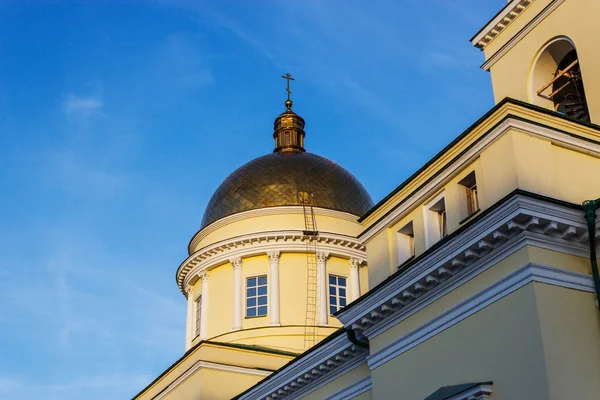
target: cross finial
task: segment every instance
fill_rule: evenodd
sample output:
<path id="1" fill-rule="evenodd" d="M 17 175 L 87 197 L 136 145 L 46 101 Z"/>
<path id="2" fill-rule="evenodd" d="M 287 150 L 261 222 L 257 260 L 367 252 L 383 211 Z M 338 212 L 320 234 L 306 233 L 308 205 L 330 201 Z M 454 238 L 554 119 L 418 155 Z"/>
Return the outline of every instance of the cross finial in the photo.
<path id="1" fill-rule="evenodd" d="M 287 100 L 285 103 L 287 109 L 291 109 L 292 103 L 290 96 L 292 93 L 290 89 L 290 80 L 295 80 L 288 71 L 288 73 L 281 77 L 287 80 L 287 85 L 286 89 L 287 93 Z"/>

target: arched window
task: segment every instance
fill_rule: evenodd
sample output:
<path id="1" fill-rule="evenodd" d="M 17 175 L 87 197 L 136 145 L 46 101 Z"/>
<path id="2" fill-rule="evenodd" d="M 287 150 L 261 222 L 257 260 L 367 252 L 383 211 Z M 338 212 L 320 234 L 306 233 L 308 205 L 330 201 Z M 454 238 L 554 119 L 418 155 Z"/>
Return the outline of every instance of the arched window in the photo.
<path id="1" fill-rule="evenodd" d="M 532 103 L 550 108 L 574 118 L 589 122 L 590 118 L 587 104 L 579 60 L 573 43 L 567 38 L 556 38 L 550 42 L 543 48 L 533 66 L 531 77 L 532 95 Z"/>

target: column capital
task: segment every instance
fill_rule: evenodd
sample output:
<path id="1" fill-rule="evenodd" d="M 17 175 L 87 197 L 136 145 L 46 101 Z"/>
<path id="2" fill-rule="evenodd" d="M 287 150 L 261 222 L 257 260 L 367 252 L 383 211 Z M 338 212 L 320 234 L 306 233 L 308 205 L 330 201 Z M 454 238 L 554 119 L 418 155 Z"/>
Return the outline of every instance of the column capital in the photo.
<path id="1" fill-rule="evenodd" d="M 193 287 L 191 286 L 187 286 L 185 289 L 185 293 L 187 298 L 189 298 L 189 297 L 193 292 Z"/>
<path id="2" fill-rule="evenodd" d="M 267 254 L 271 263 L 278 262 L 281 254 L 280 251 L 271 251 L 267 253 Z"/>
<path id="3" fill-rule="evenodd" d="M 326 262 L 329 256 L 329 253 L 323 252 L 318 252 L 315 255 L 318 263 L 319 262 Z"/>
<path id="4" fill-rule="evenodd" d="M 351 258 L 350 261 L 350 267 L 353 271 L 354 269 L 358 270 L 361 265 L 361 263 L 359 259 L 355 258 Z"/>
<path id="5" fill-rule="evenodd" d="M 233 266 L 234 270 L 240 268 L 242 268 L 242 258 L 240 257 L 236 257 L 229 260 Z"/>
<path id="6" fill-rule="evenodd" d="M 208 281 L 209 276 L 209 272 L 207 271 L 203 271 L 198 275 L 200 279 L 204 282 L 204 281 Z"/>

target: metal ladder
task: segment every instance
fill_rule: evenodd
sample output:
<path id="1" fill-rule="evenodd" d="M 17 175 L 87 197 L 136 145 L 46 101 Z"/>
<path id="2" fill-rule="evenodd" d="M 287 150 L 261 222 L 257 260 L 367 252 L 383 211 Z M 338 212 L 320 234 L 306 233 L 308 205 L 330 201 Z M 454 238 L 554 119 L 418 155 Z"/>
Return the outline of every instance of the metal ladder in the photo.
<path id="1" fill-rule="evenodd" d="M 316 205 L 313 194 L 308 192 L 298 192 L 298 198 L 303 207 L 305 227 L 303 234 L 303 239 L 306 245 L 307 269 L 307 293 L 305 323 L 304 343 L 306 348 L 312 347 L 316 343 L 317 291 L 317 264 L 316 259 L 317 251 L 318 233 L 315 216 L 313 208 Z"/>

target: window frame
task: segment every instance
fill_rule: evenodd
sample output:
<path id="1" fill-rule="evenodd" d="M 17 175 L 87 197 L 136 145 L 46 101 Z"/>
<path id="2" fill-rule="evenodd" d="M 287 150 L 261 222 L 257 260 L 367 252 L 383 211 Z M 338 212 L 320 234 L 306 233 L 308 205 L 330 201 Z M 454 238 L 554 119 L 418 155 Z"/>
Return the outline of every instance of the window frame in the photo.
<path id="1" fill-rule="evenodd" d="M 244 315 L 246 319 L 259 318 L 269 316 L 269 278 L 267 273 L 261 273 L 259 274 L 246 276 L 244 280 Z M 253 296 L 250 296 L 250 298 L 255 298 L 256 302 L 254 306 L 248 306 L 248 289 L 252 289 L 254 287 L 249 287 L 248 283 L 252 278 L 257 280 L 255 288 L 257 293 Z M 258 279 L 263 277 L 266 279 L 266 284 L 262 285 L 258 285 Z M 259 287 L 266 287 L 266 293 L 259 295 L 258 292 Z M 247 314 L 249 309 L 256 309 L 256 315 L 251 316 Z M 261 297 L 266 297 L 266 304 L 259 304 L 259 298 L 263 298 Z M 266 310 L 265 314 L 259 314 L 259 308 L 261 308 L 266 306 Z"/>
<path id="2" fill-rule="evenodd" d="M 423 206 L 423 213 L 425 225 L 425 241 L 427 249 L 446 237 L 449 234 L 448 229 L 448 215 L 447 200 L 444 189 L 442 190 L 434 196 L 427 202 Z M 443 211 L 432 210 L 442 200 L 444 205 Z"/>
<path id="3" fill-rule="evenodd" d="M 460 187 L 460 201 L 461 223 L 468 219 L 473 215 L 480 211 L 480 202 L 478 190 L 477 174 L 475 170 L 472 170 L 461 179 L 458 183 Z"/>
<path id="4" fill-rule="evenodd" d="M 330 273 L 327 276 L 328 298 L 328 304 L 329 314 L 332 315 L 336 312 L 344 308 L 348 305 L 348 276 L 338 274 Z M 338 290 L 343 288 L 345 293 L 343 298 L 345 305 L 341 306 L 340 303 L 341 296 Z M 336 304 L 332 306 L 337 309 L 332 312 L 331 296 L 335 296 L 336 303 Z M 339 278 L 344 278 L 345 284 L 343 287 L 339 285 Z M 336 284 L 332 286 L 330 281 L 332 276 L 336 278 Z M 331 295 L 331 288 L 334 287 L 337 289 L 335 295 Z"/>
<path id="5" fill-rule="evenodd" d="M 200 337 L 202 319 L 201 321 L 202 311 L 202 294 L 200 294 L 195 298 L 194 303 L 194 338 Z"/>
<path id="6" fill-rule="evenodd" d="M 398 265 L 401 265 L 415 257 L 415 253 L 414 222 L 415 221 L 411 220 L 404 223 L 401 228 L 397 230 L 396 235 L 397 259 Z"/>

